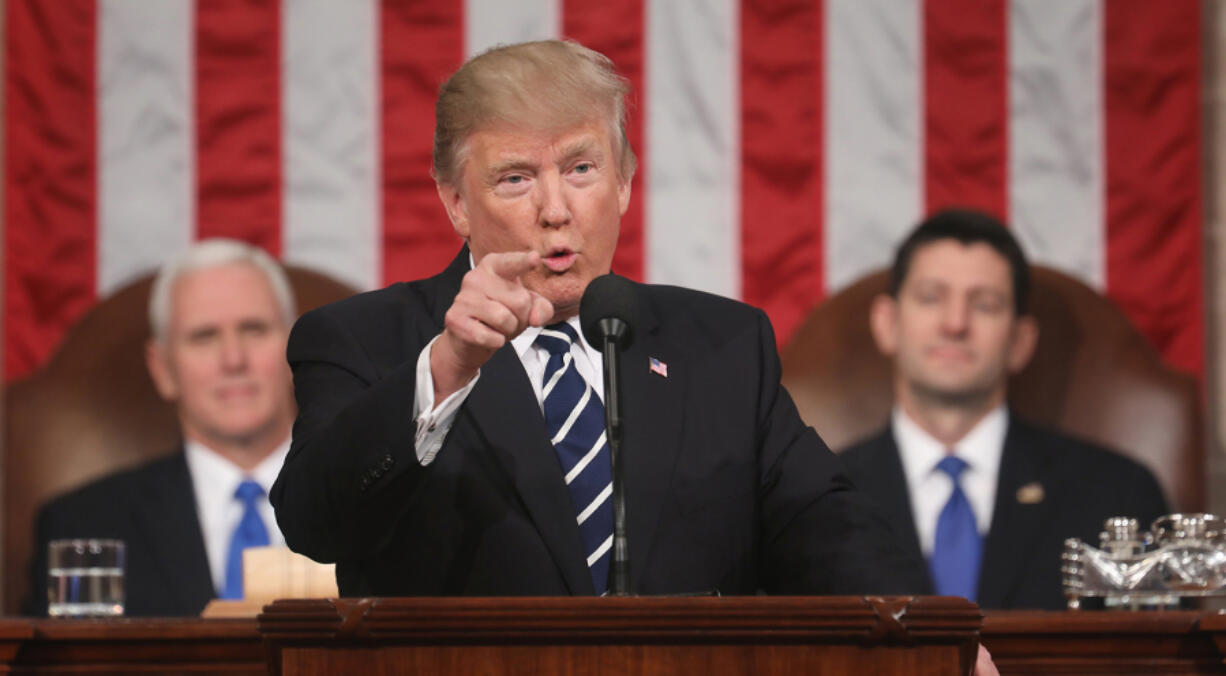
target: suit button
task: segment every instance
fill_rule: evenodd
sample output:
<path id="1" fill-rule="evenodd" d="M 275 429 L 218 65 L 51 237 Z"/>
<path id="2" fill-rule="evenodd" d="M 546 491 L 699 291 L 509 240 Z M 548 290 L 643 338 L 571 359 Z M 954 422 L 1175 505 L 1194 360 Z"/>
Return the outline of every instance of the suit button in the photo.
<path id="1" fill-rule="evenodd" d="M 371 480 L 368 476 L 364 476 L 360 483 L 360 488 L 363 493 L 369 488 L 371 484 Z"/>
<path id="2" fill-rule="evenodd" d="M 383 460 L 381 466 L 382 470 L 386 471 L 391 469 L 394 464 L 394 460 L 391 455 L 387 455 Z"/>

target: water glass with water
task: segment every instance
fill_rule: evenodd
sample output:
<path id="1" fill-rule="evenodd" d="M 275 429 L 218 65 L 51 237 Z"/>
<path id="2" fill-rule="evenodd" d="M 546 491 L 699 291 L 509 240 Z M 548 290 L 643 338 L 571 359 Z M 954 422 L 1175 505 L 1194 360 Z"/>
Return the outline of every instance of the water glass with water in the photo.
<path id="1" fill-rule="evenodd" d="M 114 539 L 69 539 L 50 541 L 48 555 L 48 614 L 54 617 L 82 617 L 121 616 L 124 611 L 124 587 L 125 543 Z"/>

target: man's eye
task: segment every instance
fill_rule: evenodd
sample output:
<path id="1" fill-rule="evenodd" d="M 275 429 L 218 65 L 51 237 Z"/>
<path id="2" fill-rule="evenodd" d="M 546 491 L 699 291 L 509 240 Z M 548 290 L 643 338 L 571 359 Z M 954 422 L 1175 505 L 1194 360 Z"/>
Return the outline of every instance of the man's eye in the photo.
<path id="1" fill-rule="evenodd" d="M 995 314 L 1004 310 L 1005 306 L 1003 302 L 995 299 L 987 299 L 976 301 L 973 306 L 978 311 L 987 314 Z"/>
<path id="2" fill-rule="evenodd" d="M 513 185 L 522 183 L 525 177 L 518 175 L 512 175 L 503 178 L 503 182 L 509 184 Z"/>
<path id="3" fill-rule="evenodd" d="M 213 331 L 200 331 L 196 332 L 192 332 L 187 335 L 187 343 L 191 345 L 195 345 L 199 346 L 206 345 L 212 342 L 217 338 L 218 334 Z"/>
<path id="4" fill-rule="evenodd" d="M 573 170 L 577 173 L 584 174 L 594 170 L 594 165 L 590 162 L 584 162 L 575 166 Z"/>

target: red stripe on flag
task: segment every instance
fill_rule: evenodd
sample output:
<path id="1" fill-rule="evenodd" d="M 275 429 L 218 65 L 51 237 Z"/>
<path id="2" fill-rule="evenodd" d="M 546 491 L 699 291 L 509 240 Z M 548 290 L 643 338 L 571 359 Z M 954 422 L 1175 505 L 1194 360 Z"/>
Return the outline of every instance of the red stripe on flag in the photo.
<path id="1" fill-rule="evenodd" d="M 461 244 L 449 222 L 431 177 L 435 102 L 440 84 L 463 62 L 463 2 L 400 1 L 384 0 L 381 6 L 381 73 L 383 224 L 383 283 L 421 278 L 439 271 L 454 257 Z"/>
<path id="2" fill-rule="evenodd" d="M 1113 0 L 1104 3 L 1104 81 L 1106 176 L 1107 291 L 1172 364 L 1201 376 L 1204 362 L 1202 246 L 1201 143 L 1199 107 L 1200 69 L 1200 3 L 1196 0 Z"/>
<path id="3" fill-rule="evenodd" d="M 596 3 L 579 0 L 563 0 L 563 35 L 607 56 L 612 60 L 621 74 L 629 80 L 632 90 L 627 102 L 627 133 L 630 144 L 637 154 L 638 170 L 632 182 L 632 196 L 629 208 L 621 222 L 621 228 L 612 268 L 620 274 L 639 281 L 643 280 L 644 260 L 644 209 L 646 194 L 642 179 L 646 174 L 647 153 L 643 131 L 646 114 L 646 91 L 644 42 L 646 35 L 642 0 L 608 0 Z"/>
<path id="4" fill-rule="evenodd" d="M 197 159 L 197 233 L 200 238 L 218 236 L 231 237 L 258 245 L 278 256 L 281 249 L 281 220 L 280 9 L 277 0 L 197 0 L 195 19 Z"/>
<path id="5" fill-rule="evenodd" d="M 925 87 L 925 177 L 926 204 L 929 211 L 952 205 L 980 208 L 1002 218 L 1008 215 L 1007 180 L 1007 129 L 1008 108 L 1006 6 L 1004 0 L 941 0 L 924 2 L 923 16 Z"/>
<path id="6" fill-rule="evenodd" d="M 97 173 L 95 91 L 96 6 L 92 0 L 59 0 L 52 2 L 9 0 L 6 15 L 5 148 L 5 374 L 8 379 L 20 378 L 44 361 L 64 332 L 95 301 Z"/>
<path id="7" fill-rule="evenodd" d="M 789 0 L 766 4 L 741 0 L 741 121 L 742 170 L 741 175 L 742 278 L 743 300 L 766 310 L 774 325 L 778 342 L 784 344 L 809 310 L 823 294 L 823 121 L 823 2 L 811 0 Z"/>

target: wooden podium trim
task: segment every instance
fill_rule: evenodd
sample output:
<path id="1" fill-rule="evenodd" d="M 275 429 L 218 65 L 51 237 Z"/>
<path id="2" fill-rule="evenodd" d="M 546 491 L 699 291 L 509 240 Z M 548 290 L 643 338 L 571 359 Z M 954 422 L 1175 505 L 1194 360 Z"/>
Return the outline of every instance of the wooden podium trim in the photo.
<path id="1" fill-rule="evenodd" d="M 1195 611 L 988 611 L 980 637 L 1002 674 L 1024 675 L 1159 674 L 1167 676 L 1218 673 L 1226 673 L 1223 657 L 1226 653 L 1226 617 Z"/>
<path id="2" fill-rule="evenodd" d="M 939 655 L 951 671 L 925 672 L 969 674 L 975 658 L 983 615 L 976 605 L 956 597 L 630 597 L 626 598 L 520 597 L 516 598 L 409 598 L 282 600 L 266 606 L 258 621 L 273 672 L 327 673 L 337 669 L 369 669 L 386 663 L 377 660 L 421 659 L 420 668 L 454 670 L 511 659 L 527 659 L 538 669 L 557 669 L 609 658 L 624 659 L 631 671 L 652 663 L 656 666 L 641 673 L 665 673 L 654 660 L 671 660 L 697 668 L 725 657 L 767 661 L 773 668 L 822 662 L 813 650 L 820 645 L 843 661 L 859 659 L 846 651 L 891 646 L 900 664 L 920 664 L 926 655 Z"/>
<path id="3" fill-rule="evenodd" d="M 805 642 L 859 638 L 869 642 L 908 643 L 917 640 L 955 639 L 978 633 L 984 615 L 973 603 L 954 597 L 631 597 L 625 598 L 519 597 L 515 598 L 408 598 L 281 600 L 265 607 L 258 620 L 261 633 L 268 639 L 341 642 L 392 641 L 399 643 L 482 642 L 497 644 L 531 641 L 583 643 L 612 641 L 640 643 L 694 643 L 756 641 L 766 635 L 787 641 Z"/>

